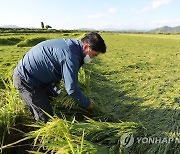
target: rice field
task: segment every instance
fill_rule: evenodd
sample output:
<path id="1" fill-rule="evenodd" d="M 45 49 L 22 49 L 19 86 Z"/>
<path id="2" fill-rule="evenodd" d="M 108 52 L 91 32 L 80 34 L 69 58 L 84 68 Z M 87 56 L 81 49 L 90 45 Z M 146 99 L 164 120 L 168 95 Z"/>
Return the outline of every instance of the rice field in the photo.
<path id="1" fill-rule="evenodd" d="M 34 123 L 27 108 L 24 105 L 12 84 L 11 74 L 14 67 L 24 54 L 34 45 L 46 39 L 67 37 L 74 38 L 81 38 L 84 33 L 35 33 L 34 34 L 28 33 L 22 34 L 8 33 L 0 34 L 0 111 L 0 134 L 1 152 L 6 153 L 35 153 L 39 154 L 44 153 L 93 153 L 101 154 L 110 153 L 114 154 L 119 153 L 169 153 L 179 153 L 180 149 L 179 145 L 174 139 L 180 139 L 179 133 L 180 101 L 180 74 L 179 70 L 180 50 L 180 35 L 138 34 L 101 33 L 107 45 L 107 53 L 99 56 L 90 64 L 86 65 L 80 70 L 79 77 L 80 86 L 89 98 L 93 99 L 95 103 L 95 107 L 93 111 L 89 112 L 78 107 L 75 103 L 66 93 L 64 89 L 61 95 L 52 102 L 54 110 L 55 116 L 51 118 L 50 122 L 46 124 L 40 123 Z M 164 142 L 159 141 L 155 143 L 146 141 L 150 138 L 152 139 L 156 137 L 161 138 Z M 124 141 L 122 137 L 125 134 L 131 134 L 130 136 L 126 137 Z M 172 139 L 170 142 L 164 139 Z M 133 135 L 133 143 L 131 135 Z"/>

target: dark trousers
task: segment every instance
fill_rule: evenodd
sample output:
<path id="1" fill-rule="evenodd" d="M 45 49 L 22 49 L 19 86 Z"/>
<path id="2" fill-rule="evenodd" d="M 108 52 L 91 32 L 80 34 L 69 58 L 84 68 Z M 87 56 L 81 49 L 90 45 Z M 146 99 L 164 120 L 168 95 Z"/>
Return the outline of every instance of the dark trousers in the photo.
<path id="1" fill-rule="evenodd" d="M 53 113 L 52 108 L 50 104 L 49 97 L 50 93 L 50 89 L 49 87 L 35 86 L 31 86 L 25 82 L 25 81 L 21 79 L 16 69 L 16 67 L 13 73 L 13 82 L 16 89 L 18 90 L 21 97 L 24 101 L 26 105 L 27 105 L 31 112 L 31 113 L 36 121 L 44 121 L 45 123 L 47 122 L 49 118 L 42 110 L 43 110 L 52 116 L 53 116 Z"/>

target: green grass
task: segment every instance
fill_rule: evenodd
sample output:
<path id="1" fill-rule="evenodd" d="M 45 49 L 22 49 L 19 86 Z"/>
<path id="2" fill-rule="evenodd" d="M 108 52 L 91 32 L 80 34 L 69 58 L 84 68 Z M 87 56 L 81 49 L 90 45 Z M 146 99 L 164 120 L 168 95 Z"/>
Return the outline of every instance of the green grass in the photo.
<path id="1" fill-rule="evenodd" d="M 101 33 L 107 45 L 107 53 L 101 55 L 97 58 L 92 63 L 85 66 L 85 72 L 81 71 L 80 78 L 81 86 L 87 95 L 95 101 L 96 105 L 96 109 L 94 113 L 89 113 L 78 108 L 70 99 L 64 91 L 54 103 L 55 110 L 59 115 L 60 119 L 55 119 L 55 122 L 63 121 L 62 114 L 66 116 L 68 123 L 72 121 L 74 116 L 76 116 L 79 123 L 75 123 L 80 130 L 80 124 L 84 125 L 85 120 L 82 114 L 91 117 L 98 122 L 93 124 L 102 126 L 108 123 L 99 122 L 98 120 L 106 122 L 107 121 L 120 122 L 119 125 L 123 122 L 129 124 L 133 123 L 138 126 L 143 125 L 146 130 L 147 136 L 156 136 L 179 137 L 180 97 L 180 73 L 179 69 L 180 51 L 180 35 L 125 34 L 115 34 Z M 0 75 L 7 84 L 7 79 L 10 75 L 9 72 L 17 63 L 26 51 L 28 51 L 29 47 L 17 47 L 18 40 L 15 44 L 0 45 Z M 120 153 L 179 153 L 180 149 L 178 145 L 174 143 L 168 144 L 135 144 L 133 147 L 124 149 L 127 151 L 120 151 Z M 21 41 L 30 40 L 38 37 L 42 38 L 73 37 L 78 37 L 81 35 L 61 34 L 30 34 L 26 35 L 22 34 L 14 35 L 16 34 L 8 34 L 0 36 L 0 40 L 10 41 L 8 38 L 20 38 Z M 78 136 L 78 142 L 68 142 L 69 140 L 65 140 L 68 150 L 82 151 L 87 142 L 92 145 L 95 149 L 101 149 L 103 145 L 99 141 L 98 148 L 94 146 L 94 142 L 89 140 L 86 130 L 83 135 L 83 131 L 82 129 Z M 0 86 L 1 104 L 4 103 L 4 99 L 7 95 L 5 93 L 6 88 L 1 79 Z M 137 127 L 137 132 L 136 136 L 142 136 L 146 134 Z M 91 131 L 98 135 L 95 127 L 93 126 Z M 108 147 L 105 151 L 111 150 L 108 143 L 103 146 Z M 53 134 L 44 134 L 44 138 Z M 43 125 L 41 130 L 47 128 Z M 53 143 L 53 138 L 51 135 L 50 139 Z M 65 103 L 69 100 L 68 107 Z M 42 140 L 43 133 L 39 141 L 44 141 Z M 62 113 L 58 113 L 58 109 L 60 109 Z M 49 148 L 46 144 L 42 146 Z M 51 128 L 56 129 L 56 125 Z M 104 128 L 101 132 L 106 132 Z M 40 130 L 36 130 L 36 134 Z M 75 148 L 77 144 L 79 148 Z"/>

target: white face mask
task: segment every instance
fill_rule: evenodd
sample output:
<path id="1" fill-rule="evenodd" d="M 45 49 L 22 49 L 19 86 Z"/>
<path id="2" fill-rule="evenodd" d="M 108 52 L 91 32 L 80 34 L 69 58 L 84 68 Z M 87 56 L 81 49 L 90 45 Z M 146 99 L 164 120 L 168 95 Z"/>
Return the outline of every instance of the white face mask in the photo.
<path id="1" fill-rule="evenodd" d="M 84 56 L 84 63 L 89 63 L 94 59 L 90 58 L 89 54 L 86 54 L 85 58 Z"/>

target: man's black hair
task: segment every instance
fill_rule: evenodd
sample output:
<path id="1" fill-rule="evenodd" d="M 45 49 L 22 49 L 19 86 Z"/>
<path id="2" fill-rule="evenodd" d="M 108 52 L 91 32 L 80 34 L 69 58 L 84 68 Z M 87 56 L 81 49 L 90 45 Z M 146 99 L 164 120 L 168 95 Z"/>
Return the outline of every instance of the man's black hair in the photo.
<path id="1" fill-rule="evenodd" d="M 80 40 L 84 43 L 88 43 L 90 46 L 92 50 L 97 51 L 103 53 L 107 52 L 106 51 L 106 46 L 104 41 L 101 36 L 97 33 L 96 32 L 92 32 L 88 34 L 83 38 Z"/>

